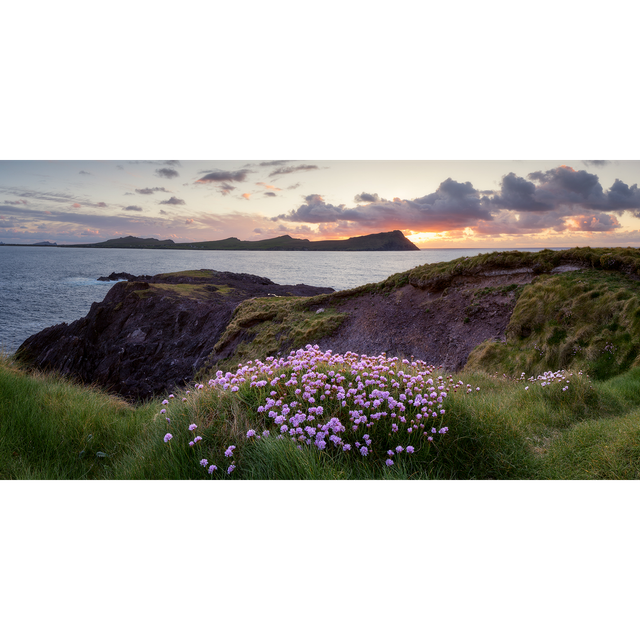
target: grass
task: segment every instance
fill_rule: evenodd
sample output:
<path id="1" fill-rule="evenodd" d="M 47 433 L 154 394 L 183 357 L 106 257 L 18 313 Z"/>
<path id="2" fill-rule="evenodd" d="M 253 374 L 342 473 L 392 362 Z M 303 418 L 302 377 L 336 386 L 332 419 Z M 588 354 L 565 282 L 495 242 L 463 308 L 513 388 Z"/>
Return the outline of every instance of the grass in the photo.
<path id="1" fill-rule="evenodd" d="M 134 407 L 99 390 L 73 384 L 58 376 L 47 374 L 27 374 L 5 358 L 0 365 L 0 478 L 41 479 L 86 479 L 115 477 L 117 462 L 128 456 L 135 456 L 150 433 L 156 408 L 151 404 Z"/>
<path id="2" fill-rule="evenodd" d="M 513 375 L 523 371 L 536 375 L 544 371 L 570 367 L 587 371 L 594 379 L 603 380 L 624 372 L 639 363 L 640 345 L 640 283 L 619 272 L 588 270 L 541 276 L 521 291 L 506 331 L 507 343 L 486 343 L 476 348 L 469 358 L 467 366 L 489 372 L 501 371 Z"/>
<path id="3" fill-rule="evenodd" d="M 202 270 L 188 270 L 177 272 L 172 272 L 160 274 L 158 277 L 181 277 L 202 278 L 206 279 L 211 278 L 212 274 L 212 270 L 200 269 Z"/>
<path id="4" fill-rule="evenodd" d="M 410 284 L 419 288 L 435 291 L 442 291 L 451 285 L 458 276 L 480 276 L 494 270 L 511 269 L 529 269 L 536 275 L 550 272 L 555 267 L 565 264 L 572 264 L 594 269 L 607 269 L 629 274 L 640 274 L 640 249 L 630 248 L 603 248 L 577 247 L 569 250 L 544 250 L 536 252 L 507 251 L 482 254 L 472 257 L 463 257 L 447 262 L 422 265 L 408 271 L 393 275 L 375 286 L 380 289 L 391 289 Z"/>
<path id="5" fill-rule="evenodd" d="M 332 333 L 338 329 L 347 316 L 333 307 L 324 308 L 319 304 L 331 299 L 327 294 L 310 298 L 290 297 L 272 297 L 256 298 L 245 301 L 237 307 L 224 333 L 216 345 L 210 357 L 227 353 L 231 354 L 216 365 L 216 368 L 225 367 L 229 369 L 244 361 L 271 356 L 304 346 Z M 198 377 L 207 380 L 211 373 L 210 366 L 205 366 Z"/>
<path id="6" fill-rule="evenodd" d="M 163 406 L 160 399 L 136 407 L 95 389 L 79 386 L 52 375 L 27 374 L 8 359 L 0 365 L 0 479 L 596 479 L 640 478 L 640 369 L 634 369 L 603 382 L 567 372 L 568 390 L 563 391 L 564 380 L 544 387 L 526 380 L 477 372 L 460 376 L 480 392 L 450 394 L 446 401 L 448 431 L 426 450 L 412 456 L 398 454 L 392 467 L 382 464 L 382 453 L 401 436 L 372 431 L 372 438 L 380 439 L 378 454 L 345 456 L 307 446 L 301 450 L 288 437 L 279 441 L 267 415 L 256 410 L 267 396 L 250 387 L 248 381 L 235 393 L 207 388 L 178 393 Z M 273 436 L 259 440 L 245 436 L 250 428 L 261 434 L 268 427 Z M 188 445 L 198 433 L 203 439 L 194 446 Z M 230 458 L 224 455 L 232 443 L 236 448 Z M 162 439 L 168 431 L 174 436 L 167 444 Z M 218 467 L 212 475 L 206 472 L 211 463 Z M 237 467 L 230 474 L 226 473 L 231 463 Z M 190 424 L 199 425 L 193 432 L 188 429 Z"/>
<path id="7" fill-rule="evenodd" d="M 639 250 L 584 249 L 561 252 L 508 252 L 420 267 L 378 284 L 312 298 L 263 298 L 245 301 L 237 309 L 215 352 L 228 357 L 217 366 L 228 372 L 247 371 L 261 357 L 272 363 L 277 355 L 313 342 L 337 329 L 345 318 L 338 309 L 341 298 L 387 291 L 411 282 L 437 288 L 460 274 L 472 274 L 504 266 L 534 268 L 541 274 L 533 284 L 517 288 L 518 300 L 509 325 L 507 342 L 482 345 L 471 354 L 467 369 L 446 383 L 451 387 L 459 376 L 475 392 L 465 393 L 462 386 L 445 399 L 446 416 L 437 419 L 449 429 L 426 447 L 418 432 L 400 437 L 383 421 L 369 424 L 374 444 L 370 455 L 347 455 L 274 437 L 247 437 L 247 432 L 273 431 L 273 421 L 257 408 L 264 405 L 269 387 L 253 387 L 248 376 L 234 393 L 219 386 L 174 391 L 174 398 L 133 405 L 94 388 L 77 385 L 52 374 L 28 373 L 8 357 L 0 360 L 0 479 L 640 479 L 640 366 L 640 284 L 623 274 L 637 273 Z M 393 467 L 384 463 L 385 452 L 400 443 L 414 442 L 415 454 L 395 455 Z M 564 261 L 580 262 L 596 269 L 555 275 L 547 272 Z M 347 424 L 348 414 L 339 404 L 328 406 L 323 422 L 334 414 Z M 566 371 L 552 380 L 528 379 L 559 368 Z M 281 380 L 273 388 L 282 399 L 291 391 Z M 330 367 L 321 362 L 312 367 L 332 380 Z M 356 385 L 356 372 L 344 371 L 345 380 Z M 280 372 L 293 376 L 294 365 L 282 365 Z M 174 437 L 165 443 L 166 432 Z M 310 371 L 302 367 L 296 375 Z"/>

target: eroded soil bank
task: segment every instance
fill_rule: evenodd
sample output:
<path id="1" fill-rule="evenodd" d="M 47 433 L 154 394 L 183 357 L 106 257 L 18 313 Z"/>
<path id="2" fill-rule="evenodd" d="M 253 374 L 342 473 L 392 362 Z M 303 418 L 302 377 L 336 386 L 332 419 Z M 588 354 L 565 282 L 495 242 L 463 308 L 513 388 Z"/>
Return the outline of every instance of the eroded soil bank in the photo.
<path id="1" fill-rule="evenodd" d="M 331 349 L 335 352 L 353 351 L 359 353 L 376 354 L 384 352 L 391 356 L 411 356 L 453 371 L 463 369 L 472 350 L 486 340 L 505 341 L 505 332 L 522 286 L 531 283 L 536 276 L 531 269 L 491 270 L 481 275 L 456 277 L 444 291 L 430 291 L 408 284 L 387 294 L 373 293 L 338 302 L 336 307 L 349 315 L 334 335 L 321 339 L 318 344 L 322 349 Z M 562 266 L 553 272 L 564 271 L 578 267 Z"/>
<path id="2" fill-rule="evenodd" d="M 521 288 L 536 277 L 532 269 L 521 267 L 453 277 L 443 291 L 408 283 L 389 290 L 374 288 L 366 291 L 342 292 L 304 285 L 284 286 L 256 276 L 206 270 L 151 276 L 130 277 L 129 281 L 116 283 L 101 303 L 95 303 L 87 316 L 69 325 L 63 323 L 46 329 L 26 340 L 17 352 L 18 358 L 40 369 L 58 371 L 86 383 L 94 383 L 130 399 L 145 399 L 190 381 L 204 364 L 222 364 L 222 358 L 232 359 L 233 353 L 216 354 L 215 347 L 229 323 L 236 308 L 244 301 L 258 297 L 323 296 L 308 302 L 311 313 L 328 305 L 344 316 L 340 326 L 329 335 L 320 336 L 316 343 L 325 350 L 405 357 L 411 356 L 453 371 L 463 368 L 472 349 L 487 340 L 502 341 Z M 233 344 L 250 343 L 256 336 L 256 327 L 251 327 Z M 555 272 L 578 268 L 569 264 L 555 268 Z M 285 335 L 284 348 L 297 348 L 305 346 L 287 342 Z M 256 320 L 255 324 L 273 322 L 268 318 Z"/>

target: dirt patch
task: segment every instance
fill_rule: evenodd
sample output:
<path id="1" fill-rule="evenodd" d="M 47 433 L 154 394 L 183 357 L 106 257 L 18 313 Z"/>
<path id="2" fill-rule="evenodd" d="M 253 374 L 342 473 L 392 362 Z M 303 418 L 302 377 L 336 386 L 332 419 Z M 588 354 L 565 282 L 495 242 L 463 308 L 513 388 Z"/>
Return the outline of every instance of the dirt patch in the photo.
<path id="1" fill-rule="evenodd" d="M 321 348 L 341 352 L 350 351 L 375 355 L 384 352 L 389 356 L 414 357 L 450 370 L 458 370 L 463 368 L 471 351 L 485 340 L 505 341 L 505 331 L 516 303 L 517 287 L 532 282 L 535 276 L 531 270 L 504 270 L 483 275 L 459 277 L 443 292 L 429 292 L 409 284 L 388 294 L 376 292 L 349 299 L 336 300 L 335 309 L 349 315 L 334 335 L 321 339 L 318 343 Z"/>

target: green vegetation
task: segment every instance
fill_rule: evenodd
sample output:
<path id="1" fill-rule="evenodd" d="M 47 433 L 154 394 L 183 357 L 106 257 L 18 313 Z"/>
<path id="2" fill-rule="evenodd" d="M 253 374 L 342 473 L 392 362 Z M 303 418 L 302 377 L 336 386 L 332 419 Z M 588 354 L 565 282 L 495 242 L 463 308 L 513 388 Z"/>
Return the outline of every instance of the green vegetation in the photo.
<path id="1" fill-rule="evenodd" d="M 467 367 L 493 373 L 497 371 L 515 375 L 523 371 L 536 376 L 544 371 L 565 368 L 582 369 L 596 379 L 603 380 L 626 371 L 636 364 L 640 350 L 640 283 L 621 273 L 612 271 L 585 270 L 562 273 L 555 275 L 543 274 L 530 285 L 524 287 L 518 299 L 508 326 L 506 343 L 486 343 L 476 348 L 469 358 Z"/>
<path id="2" fill-rule="evenodd" d="M 158 278 L 159 277 L 180 277 L 203 278 L 210 278 L 213 272 L 210 270 L 202 269 L 200 270 L 187 270 L 178 272 L 174 272 L 159 274 Z"/>
<path id="3" fill-rule="evenodd" d="M 438 441 L 428 458 L 399 456 L 391 468 L 358 456 L 340 458 L 309 446 L 300 451 L 290 439 L 263 438 L 260 442 L 245 437 L 250 428 L 259 433 L 268 427 L 264 413 L 255 411 L 261 400 L 253 388 L 230 394 L 208 389 L 176 393 L 163 416 L 160 400 L 133 407 L 100 391 L 75 385 L 51 375 L 27 375 L 7 359 L 0 366 L 0 478 L 43 479 L 378 479 L 495 479 L 640 478 L 640 368 L 602 382 L 567 373 L 568 390 L 562 391 L 563 381 L 544 387 L 526 380 L 476 373 L 462 377 L 482 392 L 451 394 L 447 404 L 449 432 Z M 196 448 L 188 446 L 188 425 L 195 423 L 203 439 Z M 219 468 L 212 476 L 199 463 L 202 457 Z M 231 444 L 237 445 L 231 461 L 223 454 Z M 225 469 L 232 460 L 237 468 L 228 476 Z M 167 444 L 162 439 L 169 430 L 175 436 Z"/>
<path id="4" fill-rule="evenodd" d="M 480 289 L 475 299 L 496 291 L 516 293 L 517 302 L 507 330 L 507 343 L 484 343 L 471 354 L 465 371 L 457 374 L 471 390 L 452 392 L 445 400 L 447 433 L 414 455 L 397 455 L 393 467 L 380 464 L 381 451 L 373 450 L 370 456 L 342 456 L 307 445 L 301 449 L 288 438 L 247 438 L 248 431 L 277 433 L 265 412 L 257 411 L 271 387 L 260 390 L 246 381 L 233 394 L 218 387 L 198 389 L 178 390 L 166 406 L 158 400 L 134 406 L 94 388 L 79 386 L 54 375 L 28 373 L 8 357 L 0 361 L 0 479 L 582 479 L 640 479 L 640 327 L 640 283 L 632 278 L 640 269 L 640 251 L 633 249 L 581 249 L 559 252 L 504 252 L 420 267 L 377 284 L 313 298 L 271 297 L 247 300 L 238 307 L 214 353 L 225 358 L 216 368 L 237 372 L 238 365 L 289 351 L 335 331 L 346 317 L 339 311 L 342 298 L 388 292 L 410 283 L 438 290 L 453 286 L 457 275 L 474 276 L 499 268 L 532 268 L 540 275 L 532 284 Z M 184 295 L 200 295 L 203 285 L 163 285 Z M 591 270 L 550 274 L 551 268 L 567 263 L 582 264 Z M 189 447 L 191 424 L 197 424 L 201 442 Z M 130 284 L 135 292 L 146 296 L 155 285 Z M 210 474 L 200 462 L 205 459 L 219 468 Z M 531 378 L 562 369 L 563 373 L 536 380 Z M 392 434 L 377 433 L 386 448 Z M 344 378 L 356 385 L 355 373 L 346 372 Z M 329 377 L 330 371 L 320 365 L 318 371 Z M 234 444 L 233 456 L 224 456 Z M 226 473 L 232 459 L 235 470 Z M 164 443 L 167 431 L 174 437 Z"/>
<path id="5" fill-rule="evenodd" d="M 531 269 L 534 274 L 548 273 L 554 268 L 568 263 L 590 268 L 613 270 L 629 274 L 640 274 L 640 249 L 630 248 L 601 248 L 579 247 L 572 249 L 555 251 L 546 249 L 538 252 L 507 251 L 482 254 L 472 257 L 463 257 L 447 262 L 422 265 L 406 272 L 393 275 L 377 285 L 381 288 L 397 288 L 409 283 L 420 288 L 436 291 L 442 291 L 451 285 L 456 277 L 465 276 L 480 276 L 494 270 L 509 269 Z"/>
<path id="6" fill-rule="evenodd" d="M 226 359 L 216 365 L 217 369 L 222 368 L 229 369 L 244 361 L 271 356 L 315 342 L 324 336 L 330 335 L 338 329 L 347 316 L 332 307 L 325 308 L 320 305 L 325 301 L 330 301 L 333 294 L 310 297 L 269 297 L 249 299 L 237 307 L 224 333 L 214 348 L 212 356 L 227 355 Z M 206 379 L 212 374 L 206 366 L 198 376 Z"/>
<path id="7" fill-rule="evenodd" d="M 124 477 L 118 473 L 119 465 L 126 461 L 135 461 L 155 438 L 154 420 L 158 410 L 154 402 L 134 407 L 99 390 L 73 384 L 56 375 L 34 374 L 29 375 L 5 358 L 0 365 L 0 478 L 39 479 L 86 479 Z M 127 465 L 127 475 L 131 469 L 131 465 Z"/>

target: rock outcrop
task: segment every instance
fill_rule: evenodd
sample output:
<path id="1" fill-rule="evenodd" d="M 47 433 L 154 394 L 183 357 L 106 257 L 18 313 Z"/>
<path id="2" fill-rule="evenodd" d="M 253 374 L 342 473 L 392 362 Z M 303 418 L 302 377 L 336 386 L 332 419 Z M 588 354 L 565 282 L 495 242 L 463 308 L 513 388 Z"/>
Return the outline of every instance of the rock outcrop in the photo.
<path id="1" fill-rule="evenodd" d="M 27 339 L 16 352 L 16 358 L 40 369 L 57 371 L 85 383 L 93 383 L 128 398 L 145 399 L 190 380 L 212 350 L 228 323 L 236 306 L 248 298 L 270 296 L 308 296 L 334 292 L 331 288 L 314 287 L 302 284 L 289 286 L 275 284 L 271 280 L 253 275 L 201 270 L 156 276 L 145 276 L 114 284 L 102 302 L 93 304 L 87 316 L 70 324 L 64 323 L 50 327 Z M 131 274 L 111 274 L 118 276 Z"/>
<path id="2" fill-rule="evenodd" d="M 126 272 L 113 272 L 108 276 L 102 276 L 97 278 L 98 281 L 108 282 L 108 281 L 131 280 L 146 280 L 150 276 L 145 276 L 137 277 L 133 275 Z"/>

